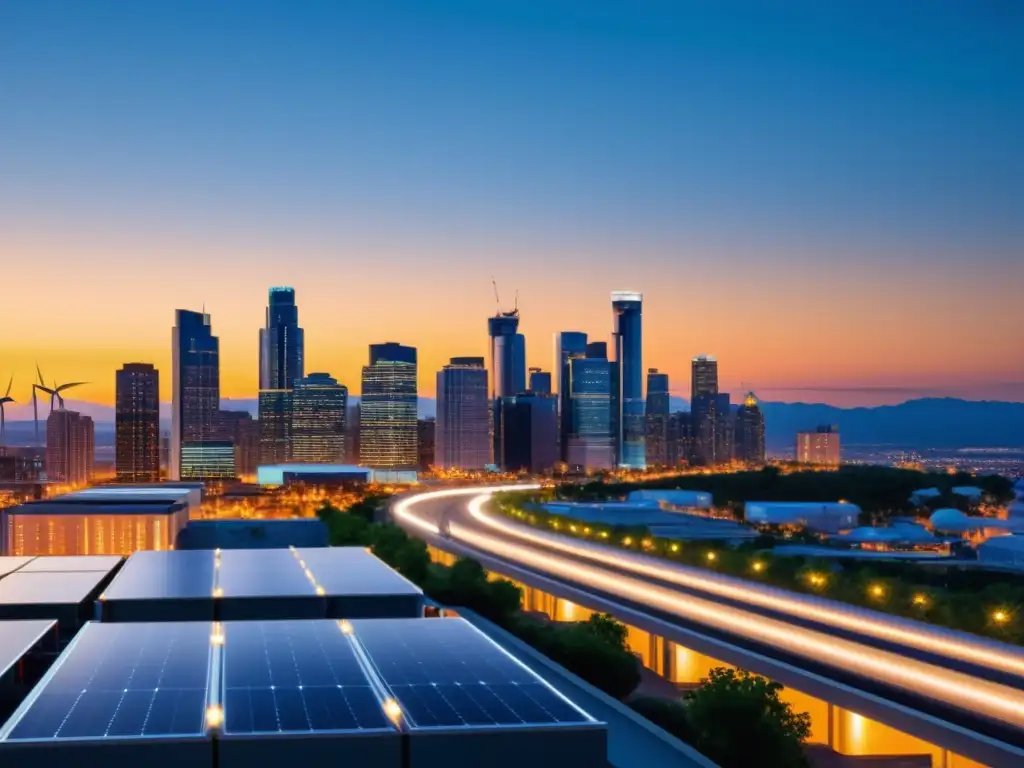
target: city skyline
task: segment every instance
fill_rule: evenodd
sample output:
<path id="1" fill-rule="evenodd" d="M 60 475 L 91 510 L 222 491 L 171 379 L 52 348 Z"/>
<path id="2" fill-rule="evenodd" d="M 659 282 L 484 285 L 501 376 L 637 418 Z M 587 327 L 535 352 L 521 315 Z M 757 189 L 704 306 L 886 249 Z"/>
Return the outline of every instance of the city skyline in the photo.
<path id="1" fill-rule="evenodd" d="M 703 352 L 723 359 L 722 386 L 738 398 L 750 388 L 769 399 L 873 405 L 929 394 L 1024 401 L 1024 307 L 1016 296 L 1024 272 L 1019 153 L 1024 89 L 1016 10 L 942 5 L 925 14 L 899 2 L 880 11 L 838 0 L 825 11 L 790 9 L 785 24 L 759 2 L 740 12 L 683 0 L 637 12 L 605 2 L 387 8 L 253 7 L 241 29 L 230 12 L 195 3 L 129 4 L 102 18 L 75 3 L 60 3 L 61 26 L 29 3 L 8 3 L 0 13 L 0 64 L 14 76 L 0 97 L 6 164 L 0 191 L 0 259 L 9 286 L 4 315 L 19 328 L 0 342 L 0 376 L 15 375 L 15 398 L 24 399 L 37 362 L 59 381 L 89 381 L 75 397 L 111 405 L 114 369 L 131 360 L 170 370 L 166 329 L 176 307 L 204 308 L 217 319 L 226 397 L 251 397 L 258 387 L 255 330 L 262 324 L 267 285 L 291 284 L 301 297 L 308 370 L 328 370 L 355 392 L 367 345 L 393 338 L 420 349 L 420 390 L 430 396 L 434 375 L 452 355 L 488 355 L 479 320 L 493 313 L 492 275 L 507 307 L 518 289 L 529 367 L 553 368 L 549 338 L 564 329 L 610 339 L 605 295 L 630 287 L 646 294 L 644 361 L 668 373 L 682 394 L 690 358 Z"/>

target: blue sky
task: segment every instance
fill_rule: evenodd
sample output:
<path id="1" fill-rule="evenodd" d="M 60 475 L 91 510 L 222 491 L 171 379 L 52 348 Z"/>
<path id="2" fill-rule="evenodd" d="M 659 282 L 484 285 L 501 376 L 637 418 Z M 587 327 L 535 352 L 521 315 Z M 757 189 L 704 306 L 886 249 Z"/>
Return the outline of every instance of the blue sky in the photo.
<path id="1" fill-rule="evenodd" d="M 957 358 L 975 352 L 984 381 L 1024 380 L 1020 362 L 1007 363 L 1003 350 L 1022 340 L 1019 303 L 1007 288 L 1024 273 L 1024 5 L 1006 0 L 911 2 L 628 2 L 493 1 L 461 2 L 60 2 L 8 0 L 0 8 L 0 228 L 0 256 L 11 280 L 39 282 L 42 262 L 56 263 L 64 291 L 159 279 L 168 294 L 160 325 L 175 305 L 202 300 L 235 312 L 237 297 L 188 284 L 215 262 L 256 309 L 265 297 L 251 285 L 326 280 L 365 291 L 381 277 L 372 262 L 407 276 L 396 290 L 430 293 L 458 306 L 458 276 L 486 299 L 491 273 L 547 307 L 551 284 L 583 283 L 604 317 L 607 289 L 658 286 L 666 303 L 705 293 L 761 309 L 724 334 L 701 329 L 708 316 L 666 315 L 698 337 L 687 347 L 657 342 L 658 363 L 682 376 L 691 353 L 731 354 L 745 377 L 774 385 L 926 387 L 946 380 L 960 387 Z M 842 344 L 868 311 L 885 311 L 886 324 L 859 329 L 883 346 L 886 327 L 914 336 L 903 352 L 908 367 L 887 377 L 867 364 L 862 375 L 842 369 L 809 382 L 807 367 L 770 368 L 735 338 L 761 314 L 783 360 L 811 354 L 826 338 L 787 337 L 779 304 L 799 294 L 836 294 L 836 314 L 814 322 Z M 570 296 L 564 314 L 534 306 L 535 337 L 593 320 Z M 949 318 L 921 324 L 929 306 L 919 293 L 972 319 L 969 333 Z M 931 358 L 935 334 L 950 340 L 944 363 Z M 63 354 L 55 332 L 32 343 Z M 885 308 L 872 307 L 874 279 L 884 285 Z M 443 349 L 437 359 L 483 350 Z M 871 345 L 861 339 L 855 353 L 870 359 Z M 1002 338 L 978 338 L 986 327 Z"/>

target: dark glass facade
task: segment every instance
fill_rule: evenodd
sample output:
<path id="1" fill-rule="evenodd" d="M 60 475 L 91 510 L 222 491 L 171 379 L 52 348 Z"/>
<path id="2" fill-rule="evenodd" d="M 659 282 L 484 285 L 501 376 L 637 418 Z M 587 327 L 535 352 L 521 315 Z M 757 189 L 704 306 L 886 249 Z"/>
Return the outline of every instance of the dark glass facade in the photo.
<path id="1" fill-rule="evenodd" d="M 287 287 L 270 288 L 266 313 L 265 327 L 260 330 L 259 420 L 261 436 L 261 463 L 270 464 L 287 461 L 292 458 L 292 421 L 293 393 L 295 385 L 304 376 L 304 331 L 298 324 L 298 314 L 294 289 Z"/>
<path id="2" fill-rule="evenodd" d="M 296 381 L 292 395 L 291 460 L 296 462 L 313 463 L 343 463 L 346 458 L 345 431 L 348 390 L 327 373 L 312 373 L 306 377 Z"/>
<path id="3" fill-rule="evenodd" d="M 646 440 L 645 449 L 648 464 L 658 466 L 669 464 L 669 456 L 667 438 L 668 422 L 670 411 L 669 376 L 654 369 L 649 369 L 647 376 L 646 415 Z"/>
<path id="4" fill-rule="evenodd" d="M 504 444 L 502 450 L 505 462 L 501 469 L 508 471 L 538 474 L 550 472 L 558 460 L 557 440 L 558 418 L 558 399 L 551 395 L 539 395 L 530 393 L 500 400 Z"/>
<path id="5" fill-rule="evenodd" d="M 612 365 L 606 360 L 591 358 L 573 358 L 570 363 L 570 378 L 569 383 L 571 418 L 571 426 L 567 441 L 567 462 L 572 468 L 593 469 L 611 469 L 614 464 L 614 439 L 611 407 L 612 401 Z"/>
<path id="6" fill-rule="evenodd" d="M 418 463 L 417 404 L 417 354 L 415 348 L 389 342 L 370 346 L 370 364 L 362 369 L 362 390 L 360 408 L 360 462 L 367 467 L 387 469 L 414 469 Z"/>
<path id="7" fill-rule="evenodd" d="M 235 465 L 236 474 L 243 478 L 254 478 L 257 473 L 260 445 L 259 424 L 248 411 L 220 411 L 221 433 L 223 440 L 232 442 L 234 447 Z"/>
<path id="8" fill-rule="evenodd" d="M 185 310 L 176 310 L 176 323 L 172 331 L 172 401 L 171 438 L 168 474 L 170 480 L 181 480 L 181 466 L 182 446 L 186 443 L 195 443 L 215 439 L 219 433 L 219 410 L 220 398 L 219 375 L 219 339 L 212 335 L 211 320 L 208 314 Z"/>
<path id="9" fill-rule="evenodd" d="M 144 363 L 128 363 L 115 373 L 115 468 L 116 478 L 119 482 L 140 483 L 154 483 L 160 480 L 159 390 L 159 374 L 153 365 Z"/>
<path id="10" fill-rule="evenodd" d="M 544 371 L 538 368 L 531 368 L 529 371 L 529 378 L 528 387 L 529 391 L 535 394 L 552 394 L 552 376 L 550 372 Z"/>
<path id="11" fill-rule="evenodd" d="M 555 358 L 554 362 L 557 391 L 559 402 L 559 439 L 560 461 L 568 461 L 568 442 L 572 424 L 572 412 L 570 396 L 570 363 L 573 358 L 586 356 L 587 344 L 587 334 L 576 331 L 563 331 L 555 335 Z"/>
<path id="12" fill-rule="evenodd" d="M 716 436 L 721 430 L 718 423 L 719 405 L 718 363 L 714 358 L 700 356 L 693 359 L 691 365 L 691 410 L 693 421 L 693 449 L 692 462 L 707 466 L 719 463 Z"/>
<path id="13" fill-rule="evenodd" d="M 525 389 L 525 340 L 517 331 L 519 323 L 519 317 L 517 312 L 499 314 L 488 319 L 488 330 L 490 342 L 491 399 L 516 394 L 517 386 L 522 384 Z M 518 373 L 520 362 L 522 366 L 522 374 Z"/>
<path id="14" fill-rule="evenodd" d="M 491 412 L 488 391 L 487 371 L 482 358 L 455 358 L 438 373 L 436 382 L 437 408 L 434 466 L 440 469 L 482 469 L 492 462 Z"/>
<path id="15" fill-rule="evenodd" d="M 92 479 L 94 460 L 94 424 L 91 417 L 60 407 L 49 414 L 46 425 L 45 469 L 47 482 L 79 486 L 87 484 Z"/>
<path id="16" fill-rule="evenodd" d="M 735 456 L 738 461 L 751 464 L 763 464 L 765 460 L 765 421 L 757 399 L 753 393 L 749 393 L 735 415 Z"/>
<path id="17" fill-rule="evenodd" d="M 619 466 L 627 468 L 642 468 L 646 467 L 645 434 L 646 430 L 642 352 L 642 295 L 634 292 L 613 292 L 612 297 L 616 374 L 615 391 L 616 461 Z"/>

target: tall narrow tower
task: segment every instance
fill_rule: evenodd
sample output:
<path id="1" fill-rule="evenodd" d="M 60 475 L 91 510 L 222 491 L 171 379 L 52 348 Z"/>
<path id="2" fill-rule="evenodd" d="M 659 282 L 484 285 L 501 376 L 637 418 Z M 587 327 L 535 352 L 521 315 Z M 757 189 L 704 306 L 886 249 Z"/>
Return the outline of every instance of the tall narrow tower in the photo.
<path id="1" fill-rule="evenodd" d="M 115 465 L 117 481 L 136 483 L 158 483 L 160 476 L 159 433 L 159 374 L 152 364 L 142 363 L 126 363 L 116 374 L 116 414 Z"/>
<path id="2" fill-rule="evenodd" d="M 269 464 L 287 461 L 291 456 L 292 399 L 295 382 L 303 378 L 304 356 L 304 333 L 298 322 L 298 314 L 294 289 L 289 287 L 273 287 L 269 291 L 265 325 L 260 331 L 260 388 L 259 395 L 260 453 L 261 463 Z"/>
<path id="3" fill-rule="evenodd" d="M 176 310 L 176 323 L 172 331 L 172 424 L 168 474 L 170 480 L 181 480 L 182 446 L 217 440 L 220 422 L 219 415 L 220 388 L 219 383 L 219 339 L 212 335 L 210 314 L 184 310 Z"/>
<path id="4" fill-rule="evenodd" d="M 626 468 L 646 468 L 645 441 L 645 406 L 643 384 L 642 343 L 642 294 L 637 292 L 619 291 L 611 294 L 614 321 L 615 377 L 613 396 L 615 402 L 616 460 L 618 466 Z"/>

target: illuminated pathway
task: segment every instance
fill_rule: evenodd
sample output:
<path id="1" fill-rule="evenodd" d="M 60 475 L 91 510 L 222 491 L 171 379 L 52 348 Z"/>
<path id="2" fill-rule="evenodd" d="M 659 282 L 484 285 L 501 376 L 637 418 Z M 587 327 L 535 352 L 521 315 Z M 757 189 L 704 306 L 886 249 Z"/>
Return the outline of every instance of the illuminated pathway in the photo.
<path id="1" fill-rule="evenodd" d="M 1018 649 L 819 599 L 810 598 L 670 564 L 651 558 L 530 529 L 484 512 L 482 508 L 493 488 L 472 488 L 428 493 L 403 499 L 392 507 L 397 521 L 436 543 L 460 544 L 496 557 L 501 561 L 646 608 L 658 616 L 668 617 L 767 649 L 816 669 L 825 667 L 915 699 L 937 704 L 934 710 L 952 711 L 993 722 L 1008 731 L 1024 728 L 1024 696 L 1019 689 L 930 662 L 934 658 L 963 659 L 993 675 L 1024 675 L 1024 657 Z M 895 644 L 924 653 L 896 652 L 882 645 Z M 815 628 L 787 620 L 783 614 L 816 624 Z M 829 626 L 843 629 L 844 637 L 826 633 Z M 701 591 L 703 596 L 673 588 L 673 584 Z M 757 612 L 769 608 L 773 616 Z"/>

